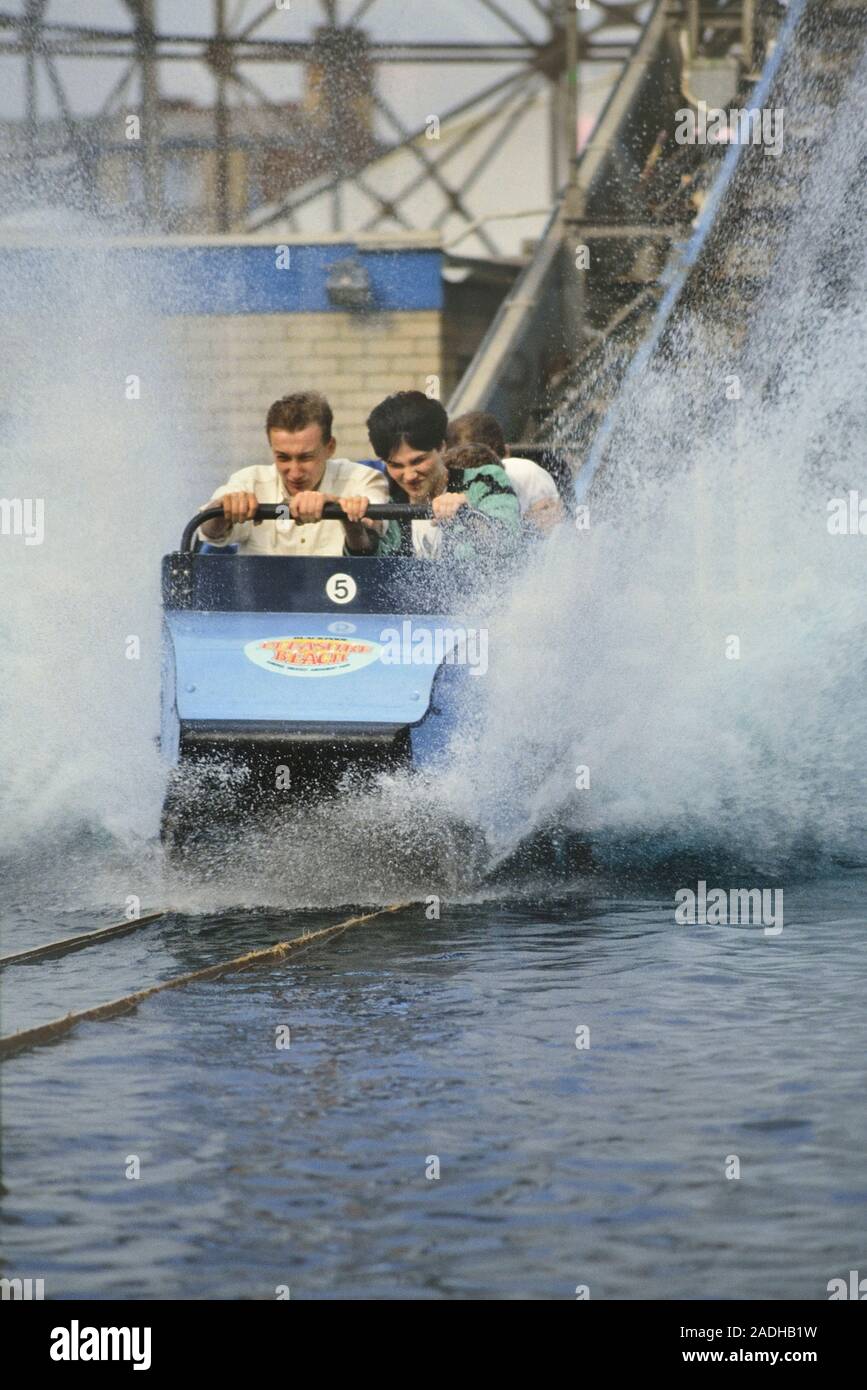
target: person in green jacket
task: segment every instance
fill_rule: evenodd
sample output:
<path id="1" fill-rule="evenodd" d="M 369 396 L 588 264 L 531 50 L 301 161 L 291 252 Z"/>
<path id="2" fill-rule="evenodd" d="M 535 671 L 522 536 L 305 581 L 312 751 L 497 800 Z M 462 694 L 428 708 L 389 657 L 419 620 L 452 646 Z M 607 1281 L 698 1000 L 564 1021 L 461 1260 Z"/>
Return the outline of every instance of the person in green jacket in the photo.
<path id="1" fill-rule="evenodd" d="M 522 534 L 518 499 L 495 453 L 484 445 L 464 445 L 446 452 L 445 445 L 448 417 L 441 403 L 418 391 L 402 391 L 388 397 L 373 409 L 367 421 L 371 444 L 377 456 L 385 463 L 392 500 L 431 506 L 432 518 L 407 523 L 392 521 L 379 543 L 378 554 L 402 554 L 434 559 L 442 556 L 457 560 L 474 560 L 504 548 L 510 552 Z"/>

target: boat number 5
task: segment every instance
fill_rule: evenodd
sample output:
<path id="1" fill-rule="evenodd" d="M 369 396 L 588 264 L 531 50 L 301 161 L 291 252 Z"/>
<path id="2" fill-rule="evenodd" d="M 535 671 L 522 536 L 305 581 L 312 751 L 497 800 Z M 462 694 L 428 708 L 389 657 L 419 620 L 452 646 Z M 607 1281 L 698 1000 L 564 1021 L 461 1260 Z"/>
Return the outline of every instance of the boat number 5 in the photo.
<path id="1" fill-rule="evenodd" d="M 343 604 L 350 602 L 357 594 L 357 585 L 353 578 L 346 574 L 337 573 L 330 576 L 325 587 L 327 597 L 334 603 Z"/>

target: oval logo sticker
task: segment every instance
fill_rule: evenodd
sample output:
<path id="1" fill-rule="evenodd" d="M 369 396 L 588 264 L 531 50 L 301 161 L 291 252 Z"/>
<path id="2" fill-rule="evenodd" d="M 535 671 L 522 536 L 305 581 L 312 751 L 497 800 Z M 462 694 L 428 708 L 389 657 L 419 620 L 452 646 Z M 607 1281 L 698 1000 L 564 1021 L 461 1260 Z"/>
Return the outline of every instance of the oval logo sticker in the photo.
<path id="1" fill-rule="evenodd" d="M 379 657 L 381 648 L 378 643 L 362 640 L 351 640 L 334 637 L 318 637 L 299 636 L 260 639 L 246 644 L 243 650 L 248 659 L 268 670 L 291 676 L 326 676 L 350 673 L 371 663 Z"/>

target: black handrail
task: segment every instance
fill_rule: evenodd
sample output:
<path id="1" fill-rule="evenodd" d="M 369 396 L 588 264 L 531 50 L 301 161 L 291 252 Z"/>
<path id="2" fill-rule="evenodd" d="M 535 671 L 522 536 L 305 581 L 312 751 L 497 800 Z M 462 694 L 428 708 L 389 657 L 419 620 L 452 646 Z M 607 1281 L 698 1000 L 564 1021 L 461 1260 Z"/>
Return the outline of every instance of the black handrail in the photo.
<path id="1" fill-rule="evenodd" d="M 430 519 L 433 513 L 428 505 L 415 505 L 389 502 L 384 504 L 371 504 L 366 514 L 366 518 L 373 521 L 388 520 L 408 521 Z M 211 506 L 196 514 L 187 524 L 183 532 L 179 548 L 182 553 L 191 550 L 195 534 L 201 524 L 223 516 L 223 507 Z M 289 503 L 269 504 L 260 502 L 254 520 L 266 520 L 289 519 Z M 337 503 L 327 502 L 323 509 L 323 520 L 345 520 L 345 514 Z"/>

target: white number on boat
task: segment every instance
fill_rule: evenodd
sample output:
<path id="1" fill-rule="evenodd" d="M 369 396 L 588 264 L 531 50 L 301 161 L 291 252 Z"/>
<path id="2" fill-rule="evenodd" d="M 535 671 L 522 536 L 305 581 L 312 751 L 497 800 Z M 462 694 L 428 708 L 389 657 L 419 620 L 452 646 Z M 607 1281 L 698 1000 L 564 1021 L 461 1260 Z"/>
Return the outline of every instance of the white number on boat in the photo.
<path id="1" fill-rule="evenodd" d="M 330 576 L 325 587 L 327 597 L 333 602 L 340 604 L 348 603 L 354 598 L 357 592 L 357 585 L 353 578 L 349 575 L 337 573 Z"/>

